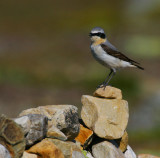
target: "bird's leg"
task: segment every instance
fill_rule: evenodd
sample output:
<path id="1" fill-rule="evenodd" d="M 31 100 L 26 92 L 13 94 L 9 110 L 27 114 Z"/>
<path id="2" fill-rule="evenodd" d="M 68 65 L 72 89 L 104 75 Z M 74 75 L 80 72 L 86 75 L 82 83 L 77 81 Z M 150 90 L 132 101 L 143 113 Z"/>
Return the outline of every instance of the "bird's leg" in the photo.
<path id="1" fill-rule="evenodd" d="M 101 86 L 104 87 L 104 91 L 106 87 L 112 78 L 116 74 L 116 71 L 112 70 L 112 73 L 110 74 L 110 77 L 104 85 Z M 111 75 L 112 74 L 112 75 Z"/>
<path id="2" fill-rule="evenodd" d="M 109 78 L 113 72 L 113 70 L 111 68 L 110 71 L 109 75 L 108 75 L 103 83 L 103 85 L 107 85 L 106 84 L 109 79 Z"/>
<path id="3" fill-rule="evenodd" d="M 110 72 L 106 78 L 104 82 L 99 85 L 98 85 L 97 89 L 102 87 L 106 87 L 105 86 L 109 78 L 113 72 L 112 68 L 110 71 Z"/>
<path id="4" fill-rule="evenodd" d="M 116 71 L 111 71 L 113 72 L 109 79 L 107 81 L 105 85 L 105 88 L 107 86 L 110 81 L 116 73 Z"/>

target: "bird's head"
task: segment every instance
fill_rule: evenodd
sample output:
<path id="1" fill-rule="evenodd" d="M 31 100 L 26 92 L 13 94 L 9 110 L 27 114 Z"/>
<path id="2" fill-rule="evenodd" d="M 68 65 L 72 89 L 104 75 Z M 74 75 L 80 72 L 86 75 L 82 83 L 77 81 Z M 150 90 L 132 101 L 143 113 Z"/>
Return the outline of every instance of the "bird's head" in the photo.
<path id="1" fill-rule="evenodd" d="M 96 28 L 93 28 L 89 34 L 90 38 L 92 43 L 97 45 L 98 44 L 104 43 L 106 40 L 106 36 L 103 29 L 99 27 L 94 27 Z"/>

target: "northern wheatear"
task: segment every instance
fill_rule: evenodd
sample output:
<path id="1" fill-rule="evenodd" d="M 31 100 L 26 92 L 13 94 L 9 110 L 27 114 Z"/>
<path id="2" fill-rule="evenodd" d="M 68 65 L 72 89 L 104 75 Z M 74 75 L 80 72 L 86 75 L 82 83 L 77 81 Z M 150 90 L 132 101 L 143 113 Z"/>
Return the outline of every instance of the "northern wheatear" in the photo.
<path id="1" fill-rule="evenodd" d="M 96 27 L 92 29 L 89 35 L 91 39 L 91 51 L 94 58 L 100 63 L 106 67 L 107 67 L 110 69 L 110 73 L 109 74 L 105 80 L 99 87 L 106 87 L 111 79 L 116 73 L 117 70 L 128 67 L 135 67 L 143 70 L 145 69 L 140 66 L 139 67 L 139 63 L 127 57 L 116 49 L 116 47 L 111 44 L 107 39 L 103 29 L 99 27 Z"/>

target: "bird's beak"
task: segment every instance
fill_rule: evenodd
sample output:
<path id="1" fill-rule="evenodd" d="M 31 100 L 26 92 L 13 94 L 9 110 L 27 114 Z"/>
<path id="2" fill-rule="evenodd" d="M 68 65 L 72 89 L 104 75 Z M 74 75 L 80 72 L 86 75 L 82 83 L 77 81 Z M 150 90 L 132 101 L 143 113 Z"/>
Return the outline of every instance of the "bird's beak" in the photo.
<path id="1" fill-rule="evenodd" d="M 93 34 L 89 33 L 89 37 L 93 36 L 91 35 Z"/>

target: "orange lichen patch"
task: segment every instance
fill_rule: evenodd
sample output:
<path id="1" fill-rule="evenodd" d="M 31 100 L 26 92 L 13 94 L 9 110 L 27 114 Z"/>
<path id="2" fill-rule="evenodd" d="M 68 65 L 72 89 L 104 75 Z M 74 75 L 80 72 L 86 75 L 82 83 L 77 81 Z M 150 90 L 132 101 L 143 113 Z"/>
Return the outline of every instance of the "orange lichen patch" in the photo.
<path id="1" fill-rule="evenodd" d="M 90 138 L 92 137 L 93 133 L 93 131 L 87 128 L 86 128 L 82 125 L 80 125 L 80 130 L 79 135 L 74 139 L 79 142 L 80 142 L 83 147 L 86 143 L 88 143 Z"/>
<path id="2" fill-rule="evenodd" d="M 128 140 L 128 133 L 125 131 L 122 137 L 123 138 L 121 138 L 115 141 L 118 143 L 119 147 L 119 149 L 123 152 L 125 152 L 126 148 L 127 150 Z"/>

